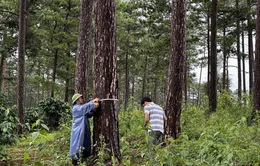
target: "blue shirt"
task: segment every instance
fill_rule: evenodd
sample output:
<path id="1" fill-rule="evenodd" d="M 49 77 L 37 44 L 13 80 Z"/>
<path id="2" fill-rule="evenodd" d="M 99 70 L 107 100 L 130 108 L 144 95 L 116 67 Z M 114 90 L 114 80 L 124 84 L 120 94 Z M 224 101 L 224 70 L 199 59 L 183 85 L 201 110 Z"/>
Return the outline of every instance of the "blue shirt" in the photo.
<path id="1" fill-rule="evenodd" d="M 91 138 L 90 127 L 88 118 L 92 117 L 92 116 L 96 110 L 94 107 L 94 103 L 95 102 L 91 101 L 89 102 L 81 105 L 77 104 L 73 105 L 72 112 L 73 119 L 72 124 L 72 128 L 70 142 L 70 154 L 71 158 L 76 159 L 80 158 L 79 157 L 79 153 L 82 153 L 84 157 L 88 157 L 91 153 Z"/>

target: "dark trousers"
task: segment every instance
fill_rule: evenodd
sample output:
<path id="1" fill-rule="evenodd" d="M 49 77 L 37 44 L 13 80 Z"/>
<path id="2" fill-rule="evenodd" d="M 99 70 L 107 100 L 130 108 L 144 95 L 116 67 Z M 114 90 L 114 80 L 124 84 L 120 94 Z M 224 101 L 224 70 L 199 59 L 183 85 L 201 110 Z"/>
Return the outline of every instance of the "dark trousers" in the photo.
<path id="1" fill-rule="evenodd" d="M 159 131 L 150 131 L 149 130 L 148 135 L 152 137 L 152 141 L 153 145 L 157 145 L 163 142 L 163 133 L 162 133 Z"/>

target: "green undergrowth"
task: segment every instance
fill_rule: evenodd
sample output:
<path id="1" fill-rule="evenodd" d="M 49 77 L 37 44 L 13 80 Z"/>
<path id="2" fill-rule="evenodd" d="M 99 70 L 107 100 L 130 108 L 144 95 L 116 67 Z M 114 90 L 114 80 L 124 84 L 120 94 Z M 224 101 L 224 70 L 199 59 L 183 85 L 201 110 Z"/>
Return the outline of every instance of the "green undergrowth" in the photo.
<path id="1" fill-rule="evenodd" d="M 126 111 L 121 111 L 119 115 L 119 131 L 120 147 L 122 158 L 122 165 L 130 166 L 135 165 L 141 165 L 148 166 L 152 165 L 165 166 L 179 165 L 202 166 L 223 166 L 227 165 L 236 166 L 249 165 L 258 166 L 260 162 L 260 124 L 259 117 L 256 117 L 252 124 L 248 126 L 248 119 L 251 113 L 251 107 L 237 102 L 235 98 L 227 94 L 224 94 L 218 97 L 218 108 L 215 113 L 209 114 L 207 106 L 195 107 L 188 107 L 182 111 L 181 122 L 181 133 L 180 138 L 175 140 L 171 139 L 165 139 L 166 147 L 154 147 L 152 151 L 149 150 L 148 139 L 146 131 L 143 127 L 144 119 L 143 110 L 129 109 Z M 9 155 L 10 159 L 15 161 L 19 159 L 24 161 L 25 165 L 70 165 L 70 160 L 68 155 L 69 147 L 69 142 L 71 122 L 66 124 L 62 124 L 60 130 L 49 133 L 41 134 L 37 139 L 33 140 L 32 134 L 27 135 L 16 145 L 6 147 Z M 101 161 L 98 165 L 103 165 Z"/>

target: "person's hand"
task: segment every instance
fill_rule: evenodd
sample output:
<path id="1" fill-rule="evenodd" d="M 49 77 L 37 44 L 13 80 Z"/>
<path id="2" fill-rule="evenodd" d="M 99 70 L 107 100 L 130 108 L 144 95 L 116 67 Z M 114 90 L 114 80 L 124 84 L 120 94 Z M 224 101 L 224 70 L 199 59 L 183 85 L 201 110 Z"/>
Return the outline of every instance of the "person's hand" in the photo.
<path id="1" fill-rule="evenodd" d="M 98 103 L 99 99 L 100 98 L 96 98 L 93 100 L 94 104 L 94 108 L 97 108 L 99 105 L 99 101 Z"/>
<path id="2" fill-rule="evenodd" d="M 94 99 L 93 100 L 94 103 L 99 101 L 99 98 L 96 98 Z"/>

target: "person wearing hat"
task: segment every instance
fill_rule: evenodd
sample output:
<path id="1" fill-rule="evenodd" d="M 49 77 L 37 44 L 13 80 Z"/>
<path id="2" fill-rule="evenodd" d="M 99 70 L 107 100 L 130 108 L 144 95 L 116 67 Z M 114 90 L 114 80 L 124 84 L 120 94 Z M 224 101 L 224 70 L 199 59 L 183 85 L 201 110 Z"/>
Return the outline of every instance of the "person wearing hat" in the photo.
<path id="1" fill-rule="evenodd" d="M 72 124 L 72 128 L 70 142 L 70 150 L 69 154 L 72 159 L 72 164 L 74 165 L 78 165 L 78 162 L 80 158 L 83 160 L 90 156 L 91 152 L 91 138 L 90 127 L 88 118 L 92 117 L 92 116 L 96 111 L 99 105 L 98 101 L 99 99 L 100 98 L 95 98 L 95 99 L 87 103 L 84 102 L 84 99 L 82 95 L 78 93 L 77 93 L 73 95 L 72 100 L 72 119 L 73 117 Z"/>
<path id="2" fill-rule="evenodd" d="M 153 102 L 152 102 L 151 98 L 147 97 L 143 97 L 141 101 L 141 105 L 144 107 L 145 121 L 144 128 L 147 128 L 148 123 L 150 123 L 151 129 L 152 130 L 148 130 L 148 135 L 152 137 L 153 138 L 152 142 L 154 145 L 158 145 L 158 144 L 163 142 L 164 124 L 164 122 L 166 119 L 165 113 L 163 109 L 158 105 Z"/>

